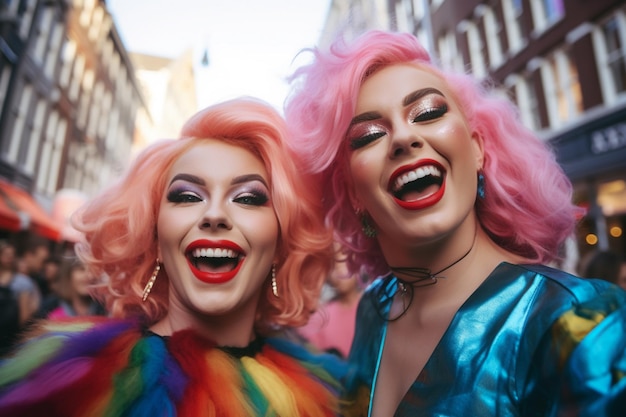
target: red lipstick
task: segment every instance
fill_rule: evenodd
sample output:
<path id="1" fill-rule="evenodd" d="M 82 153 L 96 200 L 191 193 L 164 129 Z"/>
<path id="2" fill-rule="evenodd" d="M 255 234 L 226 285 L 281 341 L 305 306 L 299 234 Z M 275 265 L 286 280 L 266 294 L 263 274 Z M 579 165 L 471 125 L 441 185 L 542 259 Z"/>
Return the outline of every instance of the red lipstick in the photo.
<path id="1" fill-rule="evenodd" d="M 205 283 L 218 284 L 227 282 L 233 279 L 237 274 L 241 267 L 245 258 L 244 255 L 243 249 L 232 241 L 222 240 L 216 241 L 204 240 L 197 240 L 189 244 L 186 249 L 187 261 L 192 272 L 197 279 Z M 234 269 L 222 272 L 211 272 L 199 270 L 191 260 L 193 257 L 192 252 L 197 249 L 229 249 L 237 252 L 238 256 L 237 263 Z"/>
<path id="2" fill-rule="evenodd" d="M 445 170 L 440 163 L 432 159 L 422 159 L 415 164 L 401 167 L 395 170 L 391 176 L 388 185 L 388 189 L 391 193 L 395 186 L 397 179 L 404 174 L 425 166 L 436 166 L 442 173 L 442 181 L 441 185 L 434 193 L 422 198 L 410 201 L 405 201 L 393 196 L 395 202 L 401 207 L 408 210 L 420 210 L 434 205 L 442 199 L 445 193 Z"/>

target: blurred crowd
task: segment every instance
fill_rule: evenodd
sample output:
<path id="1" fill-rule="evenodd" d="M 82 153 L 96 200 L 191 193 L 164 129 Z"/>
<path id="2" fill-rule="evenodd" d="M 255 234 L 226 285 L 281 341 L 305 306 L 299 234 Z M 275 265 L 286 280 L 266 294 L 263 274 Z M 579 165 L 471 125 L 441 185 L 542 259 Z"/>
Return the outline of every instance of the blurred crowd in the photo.
<path id="1" fill-rule="evenodd" d="M 45 318 L 56 319 L 66 317 L 88 315 L 105 315 L 104 308 L 90 297 L 89 288 L 91 282 L 85 268 L 75 256 L 56 256 L 51 253 L 49 242 L 44 239 L 32 238 L 20 253 L 14 244 L 8 241 L 0 241 L 0 355 L 5 352 L 15 341 L 36 319 Z"/>

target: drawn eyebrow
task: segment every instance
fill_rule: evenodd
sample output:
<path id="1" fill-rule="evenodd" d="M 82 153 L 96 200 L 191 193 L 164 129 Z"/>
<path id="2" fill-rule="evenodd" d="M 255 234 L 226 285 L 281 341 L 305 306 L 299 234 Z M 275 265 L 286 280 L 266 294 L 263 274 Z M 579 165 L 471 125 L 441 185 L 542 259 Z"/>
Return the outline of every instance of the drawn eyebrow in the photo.
<path id="1" fill-rule="evenodd" d="M 430 94 L 436 94 L 445 97 L 445 95 L 440 91 L 434 88 L 423 88 L 410 93 L 402 99 L 403 108 L 413 103 L 421 98 Z M 381 117 L 380 113 L 374 111 L 372 112 L 366 112 L 358 115 L 351 119 L 349 127 L 362 122 L 370 121 L 380 119 Z"/>
<path id="2" fill-rule="evenodd" d="M 359 123 L 369 121 L 376 120 L 381 118 L 381 115 L 377 112 L 365 112 L 352 118 L 349 127 Z"/>
<path id="3" fill-rule="evenodd" d="M 403 99 L 402 103 L 404 107 L 405 107 L 413 103 L 423 97 L 430 94 L 436 94 L 445 97 L 443 93 L 438 90 L 434 88 L 423 88 L 425 89 L 420 89 L 413 92 L 409 94 Z"/>
<path id="4" fill-rule="evenodd" d="M 262 176 L 257 174 L 248 174 L 236 177 L 230 183 L 232 184 L 240 184 L 248 182 L 257 181 L 261 182 L 265 187 L 269 188 L 268 184 Z M 185 173 L 181 173 L 174 176 L 170 182 L 170 186 L 174 182 L 178 180 L 186 181 L 192 183 L 203 186 L 207 183 L 201 178 L 197 176 L 190 174 Z"/>
<path id="5" fill-rule="evenodd" d="M 261 175 L 257 174 L 249 174 L 240 176 L 234 178 L 231 183 L 234 184 L 239 184 L 248 182 L 257 181 L 261 182 L 265 187 L 269 189 L 269 187 L 267 183 L 263 177 Z"/>
<path id="6" fill-rule="evenodd" d="M 170 185 L 176 181 L 181 180 L 193 183 L 200 185 L 205 185 L 205 181 L 201 178 L 197 176 L 189 174 L 184 173 L 180 173 L 180 174 L 175 175 L 170 182 Z"/>

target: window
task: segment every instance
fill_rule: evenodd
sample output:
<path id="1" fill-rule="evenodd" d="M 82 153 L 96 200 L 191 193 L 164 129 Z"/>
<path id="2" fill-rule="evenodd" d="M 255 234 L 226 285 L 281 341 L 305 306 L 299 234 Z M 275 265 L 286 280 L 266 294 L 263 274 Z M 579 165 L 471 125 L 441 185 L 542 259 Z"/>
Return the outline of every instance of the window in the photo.
<path id="1" fill-rule="evenodd" d="M 10 65 L 6 65 L 2 70 L 0 74 L 0 108 L 3 108 L 5 99 L 7 97 L 7 93 L 9 82 L 12 72 L 12 68 Z"/>
<path id="2" fill-rule="evenodd" d="M 36 37 L 35 44 L 33 52 L 33 59 L 40 64 L 43 64 L 44 59 L 46 50 L 48 43 L 49 28 L 53 27 L 52 26 L 52 22 L 54 17 L 54 12 L 52 8 L 48 7 L 44 7 L 42 14 L 41 21 L 37 26 L 35 31 L 36 33 Z"/>
<path id="3" fill-rule="evenodd" d="M 483 53 L 484 47 L 478 28 L 473 22 L 467 22 L 467 36 L 471 66 L 471 71 L 476 78 L 484 78 L 487 74 L 486 65 Z"/>
<path id="4" fill-rule="evenodd" d="M 21 18 L 19 30 L 19 37 L 24 40 L 26 40 L 28 36 L 29 31 L 30 31 L 33 18 L 37 3 L 37 0 L 28 0 L 26 3 L 25 9 Z"/>
<path id="5" fill-rule="evenodd" d="M 83 167 L 85 145 L 81 143 L 75 142 L 70 145 L 68 156 L 68 160 L 64 182 L 64 186 L 68 188 L 81 189 L 83 185 L 83 177 L 84 175 L 82 167 Z"/>
<path id="6" fill-rule="evenodd" d="M 91 41 L 95 43 L 99 36 L 99 34 L 102 29 L 103 23 L 104 11 L 102 7 L 98 6 L 94 8 L 92 20 L 88 30 L 88 36 Z"/>
<path id="7" fill-rule="evenodd" d="M 79 24 L 85 28 L 89 28 L 91 21 L 93 10 L 95 6 L 95 0 L 84 0 L 84 7 L 80 14 L 79 19 Z"/>
<path id="8" fill-rule="evenodd" d="M 538 107 L 538 102 L 535 88 L 531 80 L 525 77 L 518 75 L 512 75 L 508 81 L 515 93 L 517 103 L 522 121 L 526 127 L 533 130 L 537 130 L 541 129 L 541 122 Z"/>
<path id="9" fill-rule="evenodd" d="M 431 7 L 431 11 L 434 11 L 442 4 L 444 0 L 430 0 Z"/>
<path id="10" fill-rule="evenodd" d="M 6 12 L 9 16 L 16 16 L 20 0 L 4 0 L 2 5 L 0 6 L 0 10 L 2 10 Z"/>
<path id="11" fill-rule="evenodd" d="M 534 27 L 536 32 L 542 32 L 544 31 L 562 18 L 565 12 L 563 4 L 563 0 L 531 0 L 531 5 Z"/>
<path id="12" fill-rule="evenodd" d="M 107 66 L 107 74 L 110 79 L 115 79 L 116 74 L 120 64 L 120 55 L 113 52 L 115 51 L 113 43 L 109 38 L 105 42 L 102 53 L 102 60 Z"/>
<path id="13" fill-rule="evenodd" d="M 28 145 L 26 155 L 23 166 L 25 171 L 31 175 L 35 173 L 36 161 L 37 155 L 40 149 L 40 145 L 41 141 L 43 120 L 47 106 L 47 100 L 38 97 L 34 118 L 27 124 L 28 128 Z"/>
<path id="14" fill-rule="evenodd" d="M 603 26 L 603 30 L 607 43 L 607 65 L 610 70 L 612 80 L 614 81 L 615 87 L 618 92 L 622 92 L 626 90 L 626 53 L 624 43 L 623 41 L 624 33 L 620 33 L 616 17 L 608 22 Z"/>
<path id="15" fill-rule="evenodd" d="M 622 10 L 610 18 L 594 31 L 593 35 L 594 45 L 600 78 L 600 82 L 604 99 L 607 104 L 613 103 L 621 95 L 626 95 L 626 15 Z"/>
<path id="16" fill-rule="evenodd" d="M 116 106 L 111 106 L 110 111 L 108 115 L 107 128 L 105 132 L 105 144 L 107 149 L 114 149 L 116 144 L 117 137 L 124 137 L 125 132 L 121 129 L 120 114 L 119 110 Z"/>
<path id="17" fill-rule="evenodd" d="M 93 97 L 92 97 L 89 111 L 88 124 L 86 130 L 86 132 L 89 137 L 96 138 L 98 125 L 102 114 L 101 109 L 103 97 L 104 89 L 104 84 L 100 81 L 95 82 L 95 88 L 93 88 Z"/>
<path id="18" fill-rule="evenodd" d="M 52 32 L 50 47 L 47 54 L 45 66 L 45 75 L 53 80 L 54 77 L 54 72 L 56 65 L 58 61 L 59 53 L 63 36 L 64 26 L 60 23 L 56 22 L 54 25 L 54 28 Z"/>
<path id="19" fill-rule="evenodd" d="M 31 84 L 26 84 L 23 89 L 20 97 L 20 101 L 15 116 L 15 122 L 11 139 L 9 143 L 9 148 L 7 152 L 7 160 L 12 163 L 18 164 L 19 160 L 20 144 L 28 145 L 27 141 L 22 141 L 23 133 L 25 129 L 29 111 L 31 104 L 31 99 L 33 95 L 33 88 Z"/>
<path id="20" fill-rule="evenodd" d="M 81 82 L 85 70 L 86 60 L 83 55 L 77 55 L 74 64 L 72 78 L 70 87 L 69 92 L 69 98 L 73 101 L 77 101 L 80 91 Z"/>
<path id="21" fill-rule="evenodd" d="M 38 173 L 37 172 L 36 186 L 38 191 L 44 194 L 47 194 L 46 185 L 47 179 L 52 173 L 50 168 L 51 140 L 54 136 L 54 133 L 58 125 L 58 121 L 59 117 L 57 112 L 53 110 L 49 115 L 45 131 L 45 135 L 42 142 L 42 150 Z"/>
<path id="22" fill-rule="evenodd" d="M 546 20 L 549 24 L 553 23 L 560 19 L 564 15 L 564 11 L 563 0 L 544 0 L 540 2 L 542 6 L 542 10 Z"/>
<path id="23" fill-rule="evenodd" d="M 426 10 L 424 2 L 421 0 L 412 0 L 412 8 L 414 15 L 417 19 L 423 19 L 425 16 Z"/>
<path id="24" fill-rule="evenodd" d="M 573 119 L 582 112 L 582 95 L 576 67 L 573 64 L 565 51 L 559 50 L 550 57 L 548 59 L 541 68 L 542 81 L 546 96 L 547 110 L 551 128 L 556 128 Z"/>
<path id="25" fill-rule="evenodd" d="M 484 11 L 485 12 L 483 17 L 484 21 L 485 33 L 487 45 L 487 49 L 489 54 L 489 64 L 492 69 L 499 67 L 504 61 L 500 36 L 501 29 L 502 29 L 500 24 L 497 20 L 493 11 L 490 7 L 486 7 Z"/>
<path id="26" fill-rule="evenodd" d="M 49 157 L 49 167 L 50 165 L 49 174 L 44 178 L 45 184 L 45 189 L 50 195 L 56 191 L 61 162 L 62 151 L 65 139 L 67 128 L 67 121 L 63 119 L 60 119 L 54 131 L 54 136 L 48 139 L 47 145 L 50 146 Z"/>
<path id="27" fill-rule="evenodd" d="M 395 10 L 397 30 L 400 32 L 413 32 L 413 12 L 411 9 L 411 3 L 407 3 L 400 1 L 394 4 Z"/>
<path id="28" fill-rule="evenodd" d="M 502 4 L 505 23 L 505 28 L 510 52 L 513 54 L 520 50 L 524 45 L 522 34 L 521 17 L 523 13 L 523 9 L 522 0 L 503 0 Z"/>
<path id="29" fill-rule="evenodd" d="M 99 34 L 98 38 L 96 41 L 95 49 L 101 53 L 103 53 L 103 48 L 105 48 L 109 33 L 113 24 L 111 17 L 105 14 L 102 18 L 103 22 L 102 23 L 102 27 Z M 108 56 L 107 58 L 103 57 L 103 61 L 107 63 Z"/>
<path id="30" fill-rule="evenodd" d="M 82 89 L 79 106 L 77 110 L 76 125 L 78 127 L 81 129 L 85 129 L 87 125 L 89 113 L 90 108 L 89 108 L 92 96 L 94 82 L 94 78 L 95 74 L 91 69 L 85 71 L 82 81 Z"/>
<path id="31" fill-rule="evenodd" d="M 438 40 L 438 44 L 439 54 L 442 67 L 456 70 L 461 72 L 465 69 L 461 55 L 458 50 L 455 34 L 454 32 L 448 32 Z"/>
<path id="32" fill-rule="evenodd" d="M 66 39 L 63 47 L 62 58 L 62 66 L 61 71 L 59 77 L 59 81 L 60 85 L 64 88 L 68 88 L 70 82 L 71 72 L 73 65 L 76 52 L 76 43 L 70 39 Z"/>
<path id="33" fill-rule="evenodd" d="M 110 91 L 104 90 L 104 96 L 102 100 L 102 108 L 99 122 L 98 127 L 97 135 L 102 138 L 106 138 L 107 131 L 112 109 L 112 96 Z"/>

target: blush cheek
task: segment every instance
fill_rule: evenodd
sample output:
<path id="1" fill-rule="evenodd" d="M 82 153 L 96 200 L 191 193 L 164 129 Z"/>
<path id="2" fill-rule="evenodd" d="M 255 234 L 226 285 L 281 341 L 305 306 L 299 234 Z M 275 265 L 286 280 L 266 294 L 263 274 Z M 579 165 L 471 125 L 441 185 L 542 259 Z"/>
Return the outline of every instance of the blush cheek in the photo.
<path id="1" fill-rule="evenodd" d="M 378 146 L 378 144 L 373 144 L 376 146 L 371 146 L 371 144 L 365 149 L 355 151 L 350 157 L 350 169 L 353 175 L 357 175 L 363 177 L 373 173 L 373 171 L 378 171 L 384 162 L 385 155 L 385 151 L 382 146 Z"/>
<path id="2" fill-rule="evenodd" d="M 464 166 L 468 164 L 473 164 L 475 153 L 471 135 L 467 129 L 466 124 L 459 122 L 455 123 L 447 123 L 440 126 L 434 131 L 429 134 L 430 142 L 438 153 L 451 163 L 458 170 L 460 166 Z"/>
<path id="3" fill-rule="evenodd" d="M 355 186 L 369 183 L 371 180 L 371 175 L 373 174 L 375 163 L 371 159 L 364 156 L 363 154 L 358 157 L 352 158 L 350 162 L 350 170 Z"/>
<path id="4" fill-rule="evenodd" d="M 435 133 L 437 137 L 452 141 L 458 146 L 459 142 L 463 140 L 469 144 L 470 142 L 470 136 L 464 124 L 459 122 L 460 123 L 450 123 L 444 124 L 439 127 Z"/>
<path id="5" fill-rule="evenodd" d="M 381 158 L 380 154 L 375 151 L 359 155 L 359 157 L 351 160 L 350 166 L 352 181 L 351 187 L 353 191 L 354 195 L 361 206 L 360 208 L 365 210 L 371 214 L 375 209 L 378 204 L 377 199 L 380 189 L 380 179 L 382 174 L 382 170 L 384 162 Z"/>

